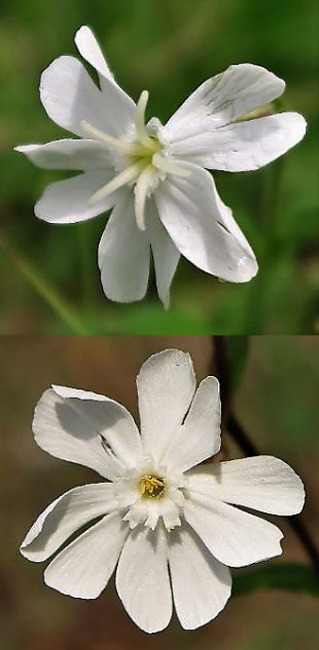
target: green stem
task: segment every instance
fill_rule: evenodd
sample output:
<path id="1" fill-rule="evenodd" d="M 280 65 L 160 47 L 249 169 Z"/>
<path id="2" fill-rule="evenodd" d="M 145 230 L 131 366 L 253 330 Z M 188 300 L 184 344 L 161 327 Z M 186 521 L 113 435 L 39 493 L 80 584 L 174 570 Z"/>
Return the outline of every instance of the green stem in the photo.
<path id="1" fill-rule="evenodd" d="M 67 325 L 71 329 L 74 334 L 81 335 L 88 334 L 85 327 L 64 300 L 59 296 L 58 292 L 45 281 L 31 264 L 7 242 L 1 232 L 0 237 L 0 246 L 10 260 L 21 274 L 52 309 Z"/>
<path id="2" fill-rule="evenodd" d="M 277 250 L 277 225 L 279 216 L 279 212 L 284 165 L 284 159 L 280 158 L 274 162 L 271 166 L 265 169 L 263 173 L 263 181 L 260 196 L 260 203 L 259 226 L 263 236 L 264 248 L 262 252 L 262 275 L 260 274 L 252 281 L 249 296 L 247 313 L 249 317 L 244 330 L 250 334 L 264 334 L 267 327 L 267 318 L 269 314 L 269 304 L 273 282 L 273 270 L 276 264 Z"/>
<path id="3" fill-rule="evenodd" d="M 282 156 L 263 171 L 263 184 L 261 192 L 261 213 L 260 218 L 261 224 L 266 240 L 266 255 L 269 256 L 272 252 L 273 245 L 276 239 L 277 225 L 277 220 L 279 217 L 279 211 L 281 192 L 285 161 Z"/>

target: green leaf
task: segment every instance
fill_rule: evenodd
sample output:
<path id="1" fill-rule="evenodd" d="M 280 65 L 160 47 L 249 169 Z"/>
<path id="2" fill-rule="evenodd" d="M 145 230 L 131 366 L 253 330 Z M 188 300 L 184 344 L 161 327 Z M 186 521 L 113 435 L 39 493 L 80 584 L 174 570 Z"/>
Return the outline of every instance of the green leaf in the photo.
<path id="1" fill-rule="evenodd" d="M 235 576 L 233 584 L 233 595 L 240 595 L 249 593 L 261 589 L 274 588 L 303 593 L 307 593 L 314 596 L 319 596 L 319 579 L 314 570 L 311 566 L 299 564 L 292 564 L 275 564 L 260 567 Z"/>

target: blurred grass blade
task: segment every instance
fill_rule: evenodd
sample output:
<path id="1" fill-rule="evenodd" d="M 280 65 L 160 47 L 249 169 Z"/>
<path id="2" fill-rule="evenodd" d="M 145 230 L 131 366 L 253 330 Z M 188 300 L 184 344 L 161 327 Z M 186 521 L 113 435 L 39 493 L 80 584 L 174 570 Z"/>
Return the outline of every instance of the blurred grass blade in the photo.
<path id="1" fill-rule="evenodd" d="M 83 307 L 86 312 L 90 312 L 93 308 L 97 298 L 96 286 L 95 251 L 93 251 L 95 244 L 93 240 L 92 222 L 88 221 L 83 223 L 77 224 L 77 233 L 80 264 L 82 285 L 82 291 Z"/>
<path id="2" fill-rule="evenodd" d="M 276 564 L 257 568 L 241 574 L 234 577 L 233 590 L 233 595 L 238 595 L 250 593 L 260 589 L 276 588 L 294 592 L 307 593 L 314 596 L 319 596 L 319 579 L 312 567 L 305 564 Z"/>
<path id="3" fill-rule="evenodd" d="M 19 253 L 8 243 L 1 233 L 0 236 L 0 247 L 4 252 L 20 273 L 51 308 L 65 323 L 70 329 L 73 334 L 84 335 L 88 333 L 78 317 L 67 304 L 59 295 L 58 292 L 43 279 L 37 269 Z"/>

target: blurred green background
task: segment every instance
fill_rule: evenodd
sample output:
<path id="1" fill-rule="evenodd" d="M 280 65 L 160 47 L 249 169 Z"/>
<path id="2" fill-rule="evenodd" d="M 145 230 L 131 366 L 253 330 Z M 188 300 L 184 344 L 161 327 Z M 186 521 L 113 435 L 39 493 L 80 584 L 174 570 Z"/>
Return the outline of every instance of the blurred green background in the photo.
<path id="1" fill-rule="evenodd" d="M 52 383 L 72 386 L 103 393 L 125 405 L 137 417 L 135 378 L 143 361 L 151 354 L 167 347 L 177 347 L 191 353 L 198 381 L 211 372 L 217 372 L 215 356 L 212 360 L 210 337 L 185 336 L 145 337 L 13 337 L 0 337 L 0 372 L 7 378 L 2 390 L 3 400 L 0 415 L 1 441 L 0 466 L 0 649 L 7 650 L 161 650 L 177 650 L 184 648 L 191 650 L 312 650 L 318 649 L 318 599 L 306 592 L 301 583 L 296 585 L 296 593 L 275 589 L 265 589 L 232 597 L 225 609 L 213 622 L 193 632 L 182 631 L 175 618 L 165 632 L 152 636 L 142 633 L 130 620 L 117 597 L 112 578 L 105 592 L 95 601 L 82 601 L 64 596 L 44 585 L 42 576 L 45 564 L 30 563 L 18 554 L 18 547 L 34 520 L 45 507 L 62 493 L 78 485 L 99 481 L 98 475 L 86 468 L 51 457 L 35 445 L 31 431 L 33 409 L 43 391 Z M 301 517 L 315 541 L 319 545 L 319 521 L 318 498 L 319 483 L 318 390 L 319 343 L 316 337 L 270 337 L 252 337 L 246 365 L 234 396 L 234 412 L 261 453 L 278 456 L 290 464 L 302 476 L 308 497 Z M 284 531 L 283 556 L 251 568 L 232 571 L 235 581 L 260 568 L 270 568 L 277 572 L 289 562 L 297 562 L 306 567 L 311 561 L 284 517 L 270 518 Z M 243 455 L 225 430 L 223 437 L 223 448 L 226 459 Z"/>
<path id="2" fill-rule="evenodd" d="M 2 3 L 0 30 L 0 81 L 2 90 L 0 140 L 2 154 L 0 207 L 1 221 L 1 286 L 0 327 L 2 333 L 120 333 L 163 334 L 310 333 L 318 330 L 316 295 L 319 273 L 315 242 L 318 225 L 318 156 L 315 145 L 318 128 L 318 4 L 316 0 L 268 0 L 260 3 L 255 0 L 176 0 L 45 0 L 12 0 Z M 200 83 L 233 63 L 250 62 L 267 67 L 288 82 L 283 101 L 284 109 L 298 111 L 306 117 L 309 127 L 305 140 L 281 159 L 260 171 L 235 174 L 215 173 L 221 198 L 230 206 L 255 251 L 261 268 L 258 277 L 244 286 L 222 283 L 183 260 L 173 282 L 171 308 L 166 314 L 156 297 L 153 279 L 146 299 L 141 303 L 122 305 L 112 303 L 103 296 L 96 261 L 97 246 L 106 220 L 104 214 L 91 222 L 69 226 L 55 226 L 40 222 L 33 216 L 33 206 L 46 184 L 59 178 L 59 173 L 36 169 L 20 154 L 11 152 L 14 145 L 31 142 L 43 142 L 65 136 L 62 130 L 49 120 L 39 101 L 38 88 L 40 73 L 55 58 L 64 53 L 76 54 L 72 37 L 82 23 L 93 28 L 120 83 L 136 100 L 144 87 L 150 91 L 149 116 L 157 114 L 164 122 Z"/>

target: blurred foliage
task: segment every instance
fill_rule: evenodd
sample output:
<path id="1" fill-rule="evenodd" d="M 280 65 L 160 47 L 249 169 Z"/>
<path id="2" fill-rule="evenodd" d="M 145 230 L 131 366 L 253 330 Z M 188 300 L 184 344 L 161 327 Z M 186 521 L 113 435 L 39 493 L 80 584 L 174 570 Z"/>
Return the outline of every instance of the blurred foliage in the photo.
<path id="1" fill-rule="evenodd" d="M 319 349 L 316 337 L 272 336 L 270 337 L 251 337 L 248 366 L 235 396 L 235 410 L 245 427 L 251 434 L 254 440 L 258 434 L 258 447 L 261 453 L 266 453 L 270 446 L 273 455 L 284 455 L 287 444 L 292 459 L 310 456 L 310 461 L 313 454 L 319 453 L 318 418 L 319 354 Z M 257 386 L 254 378 L 257 372 L 259 378 Z"/>
<path id="2" fill-rule="evenodd" d="M 312 567 L 299 564 L 273 564 L 262 566 L 252 570 L 247 570 L 242 574 L 234 576 L 233 588 L 232 595 L 240 595 L 256 591 L 260 589 L 271 588 L 282 589 L 290 591 L 301 592 L 316 596 L 319 596 L 319 580 Z"/>
<path id="3" fill-rule="evenodd" d="M 62 1 L 13 0 L 2 4 L 0 30 L 1 53 L 0 78 L 2 90 L 0 139 L 1 157 L 1 231 L 6 240 L 63 298 L 82 321 L 82 329 L 91 333 L 125 333 L 158 334 L 175 332 L 189 334 L 306 333 L 318 329 L 316 318 L 316 294 L 319 272 L 314 240 L 318 229 L 318 156 L 314 145 L 318 129 L 318 5 L 316 0 L 269 0 L 261 3 L 254 0 L 117 0 L 113 2 L 77 0 Z M 22 156 L 11 151 L 14 144 L 45 141 L 63 136 L 62 131 L 47 118 L 38 98 L 39 74 L 54 58 L 64 53 L 77 54 L 72 40 L 77 27 L 86 23 L 94 29 L 121 84 L 136 100 L 144 87 L 150 91 L 149 115 L 155 114 L 165 121 L 189 93 L 207 78 L 225 69 L 228 65 L 247 61 L 267 67 L 286 80 L 287 90 L 283 99 L 285 109 L 302 112 L 309 123 L 308 134 L 304 141 L 280 160 L 257 172 L 235 174 L 215 173 L 221 197 L 229 205 L 252 245 L 261 267 L 257 278 L 245 285 L 222 283 L 184 261 L 180 264 L 173 285 L 171 310 L 165 313 L 157 299 L 152 278 L 147 298 L 142 304 L 118 305 L 107 300 L 102 293 L 96 260 L 98 243 L 106 219 L 102 216 L 86 224 L 56 227 L 39 221 L 33 216 L 33 206 L 46 184 L 61 177 L 58 173 L 36 169 Z M 75 330 L 62 319 L 5 253 L 0 260 L 0 270 L 3 276 L 0 315 L 0 328 L 3 333 L 71 333 Z"/>
<path id="4" fill-rule="evenodd" d="M 230 394 L 234 393 L 241 379 L 247 363 L 250 345 L 250 338 L 246 336 L 232 336 L 227 339 L 226 361 L 229 367 L 229 384 Z"/>

